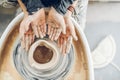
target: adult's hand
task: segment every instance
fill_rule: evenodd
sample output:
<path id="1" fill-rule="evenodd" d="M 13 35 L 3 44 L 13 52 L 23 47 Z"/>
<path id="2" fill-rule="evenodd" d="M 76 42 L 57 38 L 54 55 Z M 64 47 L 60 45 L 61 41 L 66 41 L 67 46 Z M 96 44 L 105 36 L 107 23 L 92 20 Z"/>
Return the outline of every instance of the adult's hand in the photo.
<path id="1" fill-rule="evenodd" d="M 19 30 L 20 34 L 21 42 L 22 47 L 25 48 L 25 49 L 27 52 L 30 46 L 34 41 L 34 39 L 35 35 L 37 38 L 43 38 L 45 36 L 46 32 L 45 18 L 45 14 L 44 9 L 41 9 L 32 15 L 26 15 L 26 13 L 20 25 L 20 29 Z"/>
<path id="2" fill-rule="evenodd" d="M 59 36 L 61 33 L 61 31 L 64 35 L 66 32 L 66 28 L 65 24 L 64 17 L 60 14 L 52 7 L 50 11 L 49 12 L 47 21 L 48 25 L 48 34 L 50 39 L 53 40 L 57 40 Z"/>
<path id="3" fill-rule="evenodd" d="M 72 39 L 77 40 L 78 39 L 76 35 L 76 34 L 73 23 L 72 22 L 70 18 L 71 16 L 71 12 L 69 11 L 68 10 L 64 17 L 65 23 L 67 27 L 66 28 L 66 34 L 62 34 L 61 32 L 59 39 L 58 37 L 58 46 L 60 47 L 60 51 L 64 54 L 69 53 L 71 47 L 72 41 Z"/>
<path id="4" fill-rule="evenodd" d="M 43 38 L 46 34 L 46 25 L 45 16 L 45 12 L 43 8 L 41 9 L 35 13 L 33 14 L 33 18 L 31 24 L 33 30 L 37 38 Z"/>
<path id="5" fill-rule="evenodd" d="M 33 31 L 31 26 L 31 22 L 33 18 L 32 19 L 32 15 L 25 15 L 20 25 L 19 31 L 21 42 L 22 48 L 24 48 L 27 52 L 29 48 L 29 47 L 34 40 L 34 36 Z"/>

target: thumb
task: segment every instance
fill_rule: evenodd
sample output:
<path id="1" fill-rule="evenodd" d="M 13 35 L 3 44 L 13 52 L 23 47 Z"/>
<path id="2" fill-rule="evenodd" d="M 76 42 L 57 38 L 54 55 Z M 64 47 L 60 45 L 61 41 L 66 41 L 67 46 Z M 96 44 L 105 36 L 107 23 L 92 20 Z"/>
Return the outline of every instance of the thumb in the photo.
<path id="1" fill-rule="evenodd" d="M 25 31 L 28 31 L 31 25 L 31 24 L 30 20 L 29 22 L 26 22 L 25 29 Z"/>
<path id="2" fill-rule="evenodd" d="M 60 25 L 62 28 L 62 33 L 65 34 L 66 34 L 66 25 L 64 19 L 60 22 L 61 24 Z"/>
<path id="3" fill-rule="evenodd" d="M 62 26 L 62 33 L 65 34 L 66 34 L 66 26 Z"/>
<path id="4" fill-rule="evenodd" d="M 25 30 L 23 26 L 25 25 L 20 24 L 19 31 L 20 38 L 21 40 L 24 35 L 25 31 Z"/>

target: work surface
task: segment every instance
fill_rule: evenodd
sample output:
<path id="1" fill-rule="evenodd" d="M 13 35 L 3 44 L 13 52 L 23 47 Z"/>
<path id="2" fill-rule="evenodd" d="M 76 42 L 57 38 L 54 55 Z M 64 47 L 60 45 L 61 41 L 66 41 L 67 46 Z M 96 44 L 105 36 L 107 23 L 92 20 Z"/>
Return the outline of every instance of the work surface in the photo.
<path id="1" fill-rule="evenodd" d="M 99 42 L 107 36 L 111 34 L 115 40 L 116 41 L 117 49 L 116 54 L 112 62 L 118 66 L 119 68 L 120 66 L 120 3 L 90 3 L 88 8 L 87 17 L 87 25 L 85 31 L 86 36 L 88 40 L 88 41 L 92 52 L 95 49 Z M 103 68 L 99 69 L 95 69 L 95 80 L 120 80 L 120 72 L 114 67 L 110 64 L 109 65 Z"/>

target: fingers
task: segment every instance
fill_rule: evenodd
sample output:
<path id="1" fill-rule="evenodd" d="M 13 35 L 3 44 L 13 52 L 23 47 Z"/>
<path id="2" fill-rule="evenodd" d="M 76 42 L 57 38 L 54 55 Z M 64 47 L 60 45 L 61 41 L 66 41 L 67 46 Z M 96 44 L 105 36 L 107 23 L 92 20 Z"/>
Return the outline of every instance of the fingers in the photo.
<path id="1" fill-rule="evenodd" d="M 55 40 L 55 36 L 57 31 L 57 29 L 54 29 L 53 32 L 51 39 L 52 41 Z"/>
<path id="2" fill-rule="evenodd" d="M 20 27 L 19 31 L 20 37 L 21 40 L 22 38 L 23 37 L 25 32 L 23 28 Z"/>
<path id="3" fill-rule="evenodd" d="M 46 36 L 46 24 L 42 24 L 44 25 L 33 25 L 32 27 L 35 34 L 37 38 L 44 38 L 42 37 Z"/>
<path id="4" fill-rule="evenodd" d="M 24 35 L 21 39 L 21 45 L 24 50 L 25 48 L 25 37 Z"/>
<path id="5" fill-rule="evenodd" d="M 50 31 L 49 37 L 52 41 L 52 37 L 54 30 L 53 26 Z"/>
<path id="6" fill-rule="evenodd" d="M 29 29 L 31 25 L 31 23 L 32 17 L 30 16 L 26 19 L 25 24 L 24 22 L 22 26 L 24 26 L 25 28 L 26 33 Z"/>
<path id="7" fill-rule="evenodd" d="M 66 47 L 66 51 L 64 52 L 69 53 L 70 51 L 70 50 L 72 42 L 72 37 L 70 36 L 67 40 Z"/>
<path id="8" fill-rule="evenodd" d="M 33 43 L 34 39 L 34 35 L 32 34 L 33 35 L 25 34 L 21 41 L 21 45 L 23 49 L 26 49 L 24 50 L 28 51 L 31 44 Z"/>
<path id="9" fill-rule="evenodd" d="M 48 30 L 47 34 L 50 35 L 51 26 L 48 24 Z"/>
<path id="10" fill-rule="evenodd" d="M 43 33 L 43 27 L 45 26 L 42 25 L 39 26 L 40 28 L 43 36 L 44 34 L 43 35 L 44 31 Z"/>
<path id="11" fill-rule="evenodd" d="M 36 25 L 32 26 L 33 31 L 38 39 L 39 37 L 38 26 L 34 26 Z"/>
<path id="12" fill-rule="evenodd" d="M 73 38 L 73 39 L 77 41 L 78 40 L 75 30 L 73 23 L 72 25 L 71 23 L 70 28 L 70 32 Z"/>
<path id="13" fill-rule="evenodd" d="M 23 22 L 21 22 L 19 30 L 20 36 L 20 38 L 21 40 L 24 35 L 25 31 L 25 26 Z"/>
<path id="14" fill-rule="evenodd" d="M 67 28 L 67 31 L 69 29 L 70 30 L 70 34 L 71 34 L 74 40 L 78 40 L 78 38 L 77 38 L 74 26 L 71 20 L 72 19 L 65 19 Z"/>
<path id="15" fill-rule="evenodd" d="M 27 35 L 25 35 L 25 50 L 28 51 L 29 47 L 29 36 Z"/>
<path id="16" fill-rule="evenodd" d="M 43 26 L 44 37 L 46 34 L 46 29 L 47 31 L 46 27 L 47 28 L 45 23 L 43 24 L 44 28 Z"/>
<path id="17" fill-rule="evenodd" d="M 67 37 L 64 35 L 62 33 L 58 39 L 58 47 L 60 48 L 60 52 L 64 55 L 68 53 L 69 53 L 71 47 L 72 41 L 72 36 Z"/>
<path id="18" fill-rule="evenodd" d="M 62 30 L 62 28 L 55 25 L 55 26 L 48 24 L 48 32 L 47 32 L 49 36 L 50 39 L 53 40 L 57 40 L 60 35 L 60 34 Z"/>
<path id="19" fill-rule="evenodd" d="M 42 39 L 43 38 L 42 31 L 41 33 L 41 29 L 42 28 L 38 27 L 39 35 Z"/>
<path id="20" fill-rule="evenodd" d="M 27 51 L 28 51 L 31 44 L 33 43 L 34 39 L 34 35 L 32 30 L 30 28 L 27 32 L 26 31 L 22 37 L 21 42 L 22 49 L 23 48 Z"/>
<path id="21" fill-rule="evenodd" d="M 22 48 L 25 48 L 25 35 L 24 37 L 25 30 L 23 24 L 21 22 L 20 26 L 19 31 L 21 43 Z"/>
<path id="22" fill-rule="evenodd" d="M 56 28 L 52 28 L 54 29 L 52 35 L 51 40 L 57 40 L 61 33 L 62 29 Z"/>
<path id="23" fill-rule="evenodd" d="M 62 29 L 60 28 L 61 29 L 57 29 L 54 37 L 54 40 L 57 40 L 61 33 Z"/>
<path id="24" fill-rule="evenodd" d="M 43 38 L 45 35 L 44 27 L 47 27 L 43 25 L 45 24 L 41 25 L 40 27 L 42 34 Z"/>
<path id="25" fill-rule="evenodd" d="M 29 35 L 29 47 L 32 43 L 32 35 Z"/>
<path id="26" fill-rule="evenodd" d="M 67 41 L 66 43 L 66 38 L 62 36 L 63 37 L 59 37 L 58 41 L 58 45 L 60 49 L 60 51 L 64 56 L 66 52 L 66 45 Z"/>
<path id="27" fill-rule="evenodd" d="M 66 38 L 63 38 L 62 50 L 62 52 L 65 56 L 66 50 Z"/>
<path id="28" fill-rule="evenodd" d="M 61 54 L 63 50 L 62 51 L 63 47 L 62 49 L 63 45 L 62 47 L 63 42 L 63 38 L 61 36 L 60 41 L 60 50 Z"/>
<path id="29" fill-rule="evenodd" d="M 33 33 L 32 38 L 31 40 L 33 44 L 35 37 L 35 36 Z"/>
<path id="30" fill-rule="evenodd" d="M 57 43 L 59 48 L 61 47 L 61 43 L 60 40 L 61 40 L 59 36 Z"/>

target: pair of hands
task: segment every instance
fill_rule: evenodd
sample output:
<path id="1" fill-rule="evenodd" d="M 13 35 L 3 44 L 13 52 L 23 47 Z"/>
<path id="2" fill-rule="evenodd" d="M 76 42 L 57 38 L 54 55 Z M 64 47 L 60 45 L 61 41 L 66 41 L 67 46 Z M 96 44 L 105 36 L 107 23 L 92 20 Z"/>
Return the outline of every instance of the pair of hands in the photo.
<path id="1" fill-rule="evenodd" d="M 71 18 L 70 20 L 71 13 L 72 12 L 68 11 L 67 12 L 65 15 L 65 16 L 60 15 L 54 8 L 50 8 L 52 9 L 50 10 L 46 21 L 46 17 L 44 9 L 41 9 L 34 14 L 32 15 L 28 15 L 24 16 L 24 18 L 20 25 L 20 33 L 21 43 L 22 47 L 26 49 L 27 52 L 30 46 L 34 41 L 34 37 L 36 36 L 38 38 L 42 38 L 48 34 L 50 39 L 53 40 L 58 40 L 58 46 L 59 46 L 62 53 L 64 54 L 69 52 L 71 46 L 72 40 L 73 37 L 76 41 L 77 39 L 77 37 L 74 29 L 74 25 L 72 23 Z M 46 23 L 48 24 L 48 32 L 47 30 Z"/>

